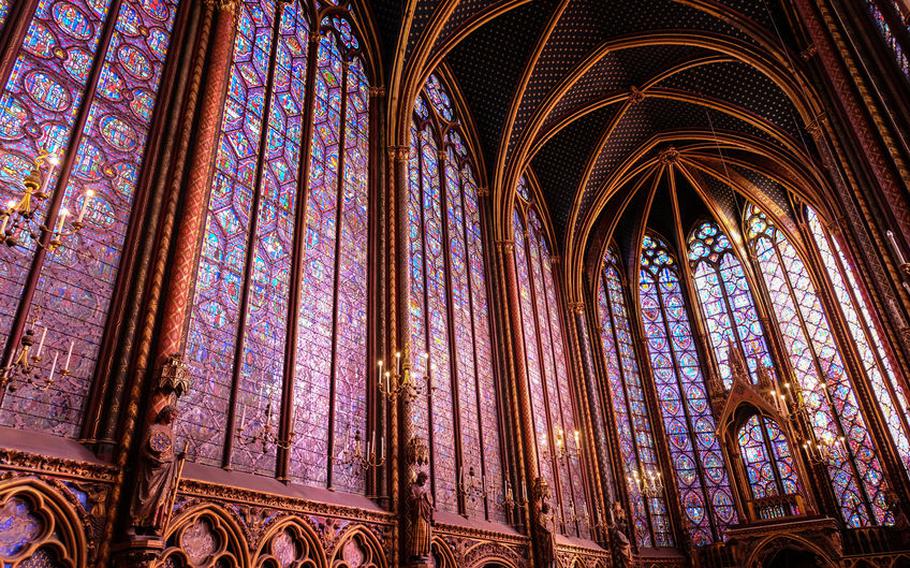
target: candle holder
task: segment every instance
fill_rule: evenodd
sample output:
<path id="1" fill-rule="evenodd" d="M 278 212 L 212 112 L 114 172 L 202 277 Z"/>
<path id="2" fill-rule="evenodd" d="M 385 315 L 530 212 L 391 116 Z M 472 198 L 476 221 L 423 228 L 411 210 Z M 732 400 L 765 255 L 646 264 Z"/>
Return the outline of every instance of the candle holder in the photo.
<path id="1" fill-rule="evenodd" d="M 525 492 L 522 485 L 520 489 L 520 495 L 516 498 L 509 480 L 505 480 L 505 491 L 501 496 L 497 496 L 493 499 L 499 506 L 508 509 L 516 508 L 522 510 L 526 508 L 528 504 L 527 500 L 524 496 Z M 497 495 L 497 492 L 495 487 L 491 485 L 487 490 L 488 494 Z"/>
<path id="2" fill-rule="evenodd" d="M 236 427 L 236 432 L 238 439 L 242 445 L 247 446 L 259 444 L 263 453 L 266 453 L 271 445 L 275 445 L 278 448 L 286 450 L 292 446 L 296 433 L 291 431 L 286 440 L 281 440 L 272 424 L 273 413 L 271 400 L 266 405 L 265 421 L 251 432 L 247 432 L 246 417 L 246 406 L 244 406 L 244 411 L 241 417 L 240 425 Z"/>
<path id="3" fill-rule="evenodd" d="M 25 330 L 20 340 L 19 350 L 8 365 L 0 369 L 0 391 L 5 389 L 11 392 L 16 392 L 21 384 L 31 386 L 42 392 L 49 390 L 56 380 L 57 373 L 64 377 L 72 375 L 70 366 L 75 342 L 71 339 L 63 367 L 58 370 L 59 353 L 54 353 L 50 370 L 48 376 L 42 379 L 38 377 L 39 365 L 43 360 L 44 347 L 48 328 L 44 325 L 34 353 L 31 352 L 35 344 L 34 323 Z"/>
<path id="4" fill-rule="evenodd" d="M 63 207 L 56 212 L 52 228 L 45 225 L 38 219 L 41 206 L 50 196 L 50 184 L 60 160 L 58 156 L 42 151 L 33 161 L 31 172 L 23 179 L 21 189 L 12 191 L 14 197 L 4 207 L 0 208 L 0 241 L 11 247 L 20 246 L 28 242 L 33 242 L 51 252 L 62 246 L 67 239 L 75 235 L 85 227 L 84 220 L 95 194 L 91 189 L 84 193 L 82 203 L 77 216 L 72 220 L 70 210 Z M 46 244 L 42 242 L 41 236 L 45 232 L 51 235 Z M 42 172 L 46 163 L 47 171 Z"/>
<path id="5" fill-rule="evenodd" d="M 651 499 L 659 497 L 664 493 L 664 486 L 661 473 L 662 472 L 643 467 L 636 471 L 629 478 L 630 482 L 635 484 L 639 492 L 644 498 Z"/>
<path id="6" fill-rule="evenodd" d="M 469 466 L 466 476 L 463 468 L 458 485 L 458 492 L 465 497 L 472 501 L 486 497 L 487 493 L 483 479 L 478 480 L 473 466 Z"/>
<path id="7" fill-rule="evenodd" d="M 378 452 L 375 442 L 375 431 L 370 439 L 364 444 L 359 430 L 355 432 L 353 440 L 349 439 L 348 448 L 343 452 L 339 459 L 340 463 L 357 467 L 365 471 L 374 468 L 382 467 L 386 463 L 386 459 L 384 451 L 384 435 L 379 438 Z"/>
<path id="8" fill-rule="evenodd" d="M 390 368 L 386 368 L 382 360 L 378 361 L 379 388 L 381 395 L 392 402 L 400 397 L 407 402 L 412 401 L 426 392 L 426 386 L 420 384 L 413 379 L 409 370 L 402 370 L 402 354 L 399 350 L 395 355 L 395 363 Z M 429 353 L 424 353 L 421 357 L 425 362 L 429 362 Z M 429 381 L 429 372 L 423 380 Z"/>
<path id="9" fill-rule="evenodd" d="M 572 431 L 575 443 L 575 447 L 571 449 L 567 446 L 564 432 L 560 427 L 556 431 L 554 440 L 558 457 L 564 460 L 578 455 L 578 449 L 581 445 L 581 439 L 580 432 L 577 430 Z"/>
<path id="10" fill-rule="evenodd" d="M 836 437 L 828 432 L 825 432 L 816 443 L 811 440 L 805 441 L 802 446 L 806 454 L 809 461 L 814 464 L 836 465 L 838 461 L 843 461 L 846 454 L 845 436 L 839 436 Z"/>

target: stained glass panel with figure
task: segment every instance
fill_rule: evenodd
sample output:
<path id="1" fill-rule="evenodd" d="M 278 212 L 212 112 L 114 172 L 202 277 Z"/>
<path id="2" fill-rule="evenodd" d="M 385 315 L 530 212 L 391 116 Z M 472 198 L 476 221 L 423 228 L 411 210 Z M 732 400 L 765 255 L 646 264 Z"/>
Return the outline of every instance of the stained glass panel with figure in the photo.
<path id="1" fill-rule="evenodd" d="M 640 277 L 640 296 L 642 315 L 650 360 L 665 430 L 668 437 L 681 502 L 688 521 L 691 536 L 696 545 L 705 545 L 723 538 L 726 528 L 737 520 L 723 458 L 716 434 L 716 427 L 709 403 L 698 355 L 691 330 L 676 261 L 665 243 L 650 233 L 643 238 Z"/>

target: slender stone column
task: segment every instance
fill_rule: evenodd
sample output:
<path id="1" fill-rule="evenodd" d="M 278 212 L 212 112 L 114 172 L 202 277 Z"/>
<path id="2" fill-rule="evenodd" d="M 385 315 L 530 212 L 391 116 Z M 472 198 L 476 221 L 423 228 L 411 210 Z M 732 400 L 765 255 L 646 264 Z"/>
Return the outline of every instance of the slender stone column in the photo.
<path id="1" fill-rule="evenodd" d="M 229 77 L 239 0 L 206 0 L 210 2 L 217 2 L 218 13 L 209 56 L 206 66 L 208 71 L 205 86 L 206 95 L 201 104 L 193 152 L 185 190 L 181 217 L 178 224 L 176 240 L 177 245 L 171 267 L 157 352 L 156 365 L 172 354 L 180 354 L 185 345 L 185 331 L 189 318 L 189 309 L 194 290 L 194 282 L 198 261 L 198 252 L 210 189 L 218 136 Z"/>

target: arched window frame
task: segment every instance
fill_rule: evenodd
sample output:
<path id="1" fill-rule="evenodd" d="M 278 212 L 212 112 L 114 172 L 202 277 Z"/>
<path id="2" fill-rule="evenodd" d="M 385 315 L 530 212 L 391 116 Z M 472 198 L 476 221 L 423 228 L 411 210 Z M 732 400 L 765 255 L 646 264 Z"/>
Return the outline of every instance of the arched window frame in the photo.
<path id="1" fill-rule="evenodd" d="M 496 522 L 506 522 L 506 512 L 503 506 L 505 462 L 500 430 L 502 409 L 492 342 L 491 291 L 485 241 L 487 234 L 475 156 L 465 112 L 440 75 L 433 74 L 416 98 L 411 124 L 408 219 L 410 238 L 410 320 L 412 367 L 417 377 L 427 377 L 428 388 L 412 403 L 417 429 L 425 432 L 430 449 L 431 486 L 439 509 Z M 428 317 L 432 309 L 442 308 L 445 326 L 437 330 Z M 441 242 L 429 242 L 427 224 L 437 227 Z M 428 266 L 428 251 L 438 248 L 433 261 L 441 266 Z M 468 343 L 471 348 L 459 351 L 458 346 Z M 436 288 L 437 294 L 431 296 L 429 288 Z M 476 495 L 478 485 L 485 493 Z"/>
<path id="2" fill-rule="evenodd" d="M 738 516 L 729 479 L 729 470 L 716 433 L 715 417 L 711 408 L 704 373 L 706 366 L 703 353 L 697 344 L 696 332 L 693 328 L 693 311 L 689 299 L 684 291 L 686 276 L 672 251 L 668 241 L 653 231 L 646 231 L 644 239 L 651 239 L 655 249 L 663 249 L 668 262 L 649 278 L 651 286 L 655 286 L 663 336 L 668 345 L 669 359 L 673 374 L 673 382 L 665 386 L 674 387 L 681 400 L 684 394 L 687 402 L 681 407 L 688 449 L 674 448 L 673 443 L 669 444 L 676 488 L 690 534 L 698 546 L 723 540 L 727 527 L 736 522 Z M 683 371 L 679 363 L 679 356 L 671 339 L 672 333 L 667 315 L 666 301 L 660 287 L 661 275 L 669 270 L 679 289 L 682 313 L 680 317 L 686 322 L 695 360 L 691 368 L 697 369 L 697 376 L 691 378 L 687 386 L 701 389 L 704 407 L 699 413 L 697 421 L 710 420 L 710 428 L 701 432 L 712 434 L 713 442 L 708 445 L 699 445 L 690 406 L 690 393 L 683 381 Z M 640 322 L 654 388 L 660 401 L 659 369 L 654 368 L 655 358 L 663 355 L 653 353 L 652 339 L 649 333 L 644 312 L 644 280 L 647 241 L 643 240 L 639 252 L 638 274 L 638 294 Z M 704 520 L 695 526 L 687 512 L 684 493 L 693 494 L 702 502 Z M 677 459 L 686 453 L 686 459 L 694 460 L 695 479 L 690 483 L 684 483 L 677 466 Z M 702 454 L 716 456 L 720 463 L 714 466 L 721 477 L 715 481 L 708 482 L 709 477 L 705 471 Z M 669 422 L 674 417 L 665 415 L 662 404 L 659 410 L 668 439 L 672 435 Z M 717 498 L 728 501 L 721 506 L 729 508 L 729 518 L 725 521 L 716 510 L 718 506 Z"/>
<path id="3" fill-rule="evenodd" d="M 551 254 L 550 243 L 552 239 L 538 206 L 541 201 L 539 192 L 525 174 L 519 182 L 513 215 L 513 232 L 515 236 L 515 257 L 522 321 L 523 351 L 527 362 L 534 362 L 541 384 L 535 388 L 529 363 L 526 370 L 535 436 L 539 473 L 549 484 L 556 501 L 558 526 L 562 534 L 579 537 L 590 536 L 588 487 L 581 449 L 574 438 L 574 431 L 579 430 L 581 423 L 572 365 L 568 359 L 567 328 L 559 280 L 551 266 L 558 260 Z M 546 350 L 543 345 L 550 345 L 552 349 Z M 540 396 L 535 396 L 535 389 L 540 391 Z M 527 335 L 529 331 L 534 334 L 531 339 Z"/>
<path id="4" fill-rule="evenodd" d="M 596 311 L 602 351 L 607 377 L 606 397 L 611 408 L 609 415 L 618 438 L 617 443 L 621 456 L 621 474 L 630 505 L 632 523 L 639 548 L 674 547 L 674 536 L 667 505 L 666 494 L 646 499 L 642 496 L 633 475 L 642 471 L 659 472 L 663 470 L 656 440 L 652 414 L 635 345 L 635 331 L 628 307 L 632 305 L 626 293 L 628 283 L 615 246 L 609 246 L 605 254 L 598 277 Z M 621 414 L 628 424 L 620 424 Z M 621 335 L 620 328 L 625 328 L 625 339 Z M 640 407 L 637 413 L 634 402 Z"/>
<path id="5" fill-rule="evenodd" d="M 837 504 L 846 523 L 852 528 L 893 523 L 884 490 L 880 486 L 884 472 L 864 414 L 868 411 L 859 402 L 855 390 L 854 379 L 842 352 L 844 345 L 835 328 L 836 318 L 832 318 L 829 299 L 813 265 L 812 255 L 795 243 L 778 222 L 768 213 L 748 203 L 743 212 L 743 231 L 755 274 L 761 275 L 761 287 L 768 300 L 775 329 L 780 333 L 785 346 L 787 336 L 771 292 L 758 243 L 763 237 L 770 243 L 775 265 L 779 267 L 783 278 L 786 296 L 795 308 L 794 313 L 800 336 L 807 345 L 814 388 L 800 380 L 794 354 L 787 350 L 786 356 L 802 398 L 807 403 L 806 410 L 815 444 L 819 435 L 836 439 L 843 435 L 849 442 L 848 432 L 861 432 L 860 451 L 869 457 L 868 463 L 859 459 L 856 447 L 851 443 L 846 444 L 848 459 L 843 459 L 843 451 L 839 452 L 835 461 L 826 467 Z M 785 245 L 790 253 L 803 267 L 805 279 L 813 288 L 804 292 L 804 296 L 812 296 L 830 335 L 829 341 L 834 347 L 831 366 L 840 361 L 841 369 L 832 388 L 822 388 L 817 378 L 829 376 L 819 358 L 817 340 L 808 330 L 803 309 L 811 310 L 815 308 L 801 304 L 796 295 L 792 273 L 786 269 L 786 259 L 780 248 Z M 843 403 L 853 407 L 843 415 L 832 396 L 832 392 L 838 394 Z M 852 492 L 860 502 L 847 503 L 843 492 Z M 825 424 L 820 423 L 816 416 L 821 416 Z M 845 415 L 851 423 L 844 425 Z"/>
<path id="6" fill-rule="evenodd" d="M 237 252 L 244 260 L 236 279 L 239 300 L 236 318 L 242 323 L 223 326 L 235 338 L 230 347 L 228 396 L 214 421 L 223 433 L 223 444 L 216 437 L 204 456 L 190 452 L 191 459 L 291 481 L 354 493 L 367 493 L 373 480 L 350 458 L 356 433 L 369 440 L 368 428 L 375 432 L 376 397 L 369 379 L 372 287 L 366 249 L 373 249 L 375 184 L 371 120 L 374 102 L 370 88 L 375 75 L 359 22 L 346 3 L 335 5 L 299 0 L 274 4 L 253 0 L 244 0 L 239 9 L 231 68 L 232 80 L 252 80 L 238 69 L 261 73 L 261 83 L 243 84 L 242 100 L 231 106 L 237 117 L 226 112 L 219 135 L 218 153 L 231 131 L 230 122 L 254 107 L 258 140 L 231 175 L 238 176 L 224 194 L 233 199 L 244 191 L 250 195 L 246 212 L 245 247 Z M 331 210 L 332 256 L 320 271 L 332 273 L 331 296 L 310 294 L 304 281 L 319 251 L 315 249 L 311 210 L 318 187 L 334 200 Z M 238 387 L 256 372 L 248 360 L 250 339 L 245 331 L 254 309 L 262 312 L 267 305 L 283 324 L 260 338 L 274 343 L 265 351 L 272 378 L 256 392 Z M 314 315 L 306 303 L 317 301 L 330 307 L 328 373 L 314 377 L 302 365 L 306 356 L 304 334 L 312 331 L 303 318 Z M 360 227 L 362 272 L 355 284 L 340 279 L 342 263 L 358 263 L 341 244 L 355 227 Z M 201 321 L 200 287 L 197 283 L 189 329 L 188 360 L 196 365 L 194 351 L 209 349 L 218 342 L 193 337 L 194 322 Z M 305 404 L 300 397 L 313 391 L 324 398 L 325 417 L 311 428 L 303 421 L 315 418 L 299 411 Z M 358 324 L 344 324 L 338 316 L 343 294 L 361 297 Z M 319 127 L 320 104 L 338 115 L 334 140 L 325 141 Z M 261 252 L 269 258 L 269 240 L 281 230 L 288 241 L 274 246 L 281 248 L 283 268 L 274 260 L 254 262 Z M 202 424 L 178 421 L 177 431 L 198 447 Z M 196 397 L 211 395 L 211 373 L 200 372 Z M 235 448 L 258 446 L 256 461 L 240 461 Z M 359 356 L 341 359 L 341 340 L 354 342 Z M 332 162 L 316 144 L 335 152 L 337 168 L 328 171 L 323 164 Z M 197 279 L 207 278 L 204 243 Z M 206 224 L 206 237 L 216 212 L 210 203 Z M 341 337 L 342 324 L 363 337 Z M 286 171 L 274 164 L 276 152 L 285 159 Z M 349 159 L 364 171 L 352 174 L 345 161 Z M 218 190 L 219 153 L 211 200 Z M 254 288 L 261 298 L 256 308 L 249 298 Z M 338 109 L 329 100 L 332 88 L 337 91 Z M 270 233 L 258 233 L 258 224 L 268 224 Z M 354 207 L 361 217 L 349 216 L 346 207 Z M 268 68 L 253 71 L 254 61 Z M 268 280 L 264 283 L 255 281 L 261 272 Z M 208 269 L 222 271 L 220 263 Z M 341 368 L 349 362 L 355 369 Z M 248 325 L 266 325 L 260 320 Z"/>

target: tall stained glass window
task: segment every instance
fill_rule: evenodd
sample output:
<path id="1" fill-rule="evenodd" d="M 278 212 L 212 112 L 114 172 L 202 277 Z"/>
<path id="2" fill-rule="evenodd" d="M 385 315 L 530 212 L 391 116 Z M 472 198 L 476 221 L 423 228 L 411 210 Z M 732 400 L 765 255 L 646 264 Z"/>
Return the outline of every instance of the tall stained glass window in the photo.
<path id="1" fill-rule="evenodd" d="M 632 519 L 638 547 L 670 547 L 674 544 L 664 495 L 646 499 L 641 493 L 634 478 L 656 474 L 660 469 L 647 403 L 635 351 L 633 333 L 627 309 L 620 266 L 615 250 L 611 248 L 606 254 L 598 290 L 598 306 L 602 345 L 606 366 L 613 419 L 618 439 L 632 512 Z"/>
<path id="2" fill-rule="evenodd" d="M 715 222 L 705 222 L 698 226 L 689 239 L 689 259 L 700 304 L 706 322 L 711 345 L 719 366 L 720 375 L 728 389 L 732 386 L 732 373 L 727 359 L 730 344 L 744 354 L 752 381 L 758 381 L 758 367 L 767 368 L 772 375 L 772 361 L 746 276 L 729 240 Z"/>
<path id="3" fill-rule="evenodd" d="M 827 232 L 815 211 L 808 207 L 807 212 L 809 227 L 832 285 L 834 292 L 865 373 L 899 456 L 905 466 L 910 472 L 910 443 L 908 439 L 910 412 L 906 391 L 901 386 L 902 382 L 886 349 L 882 334 L 872 315 L 854 270 L 844 253 L 839 240 Z"/>
<path id="4" fill-rule="evenodd" d="M 265 475 L 275 474 L 281 445 L 291 481 L 363 493 L 365 481 L 359 469 L 339 458 L 358 433 L 366 438 L 367 302 L 369 87 L 357 40 L 347 20 L 335 15 L 320 22 L 318 48 L 308 54 L 308 37 L 313 31 L 307 8 L 300 0 L 277 4 L 269 0 L 241 1 L 231 71 L 188 336 L 187 356 L 195 379 L 177 430 L 191 441 L 191 457 L 200 462 Z M 282 416 L 288 416 L 291 427 L 287 439 L 274 442 Z M 316 65 L 314 91 L 306 91 L 307 68 Z M 227 416 L 234 416 L 235 431 L 225 433 L 224 424 Z M 299 279 L 300 299 L 290 294 L 292 279 Z M 311 121 L 313 139 L 301 140 Z M 306 114 L 308 96 L 313 98 L 311 115 Z M 302 272 L 291 273 L 297 257 Z"/>
<path id="5" fill-rule="evenodd" d="M 763 213 L 750 205 L 745 212 L 748 240 L 756 255 L 758 268 L 763 277 L 790 362 L 807 409 L 817 442 L 835 443 L 842 435 L 846 440 L 826 464 L 846 524 L 851 527 L 894 523 L 886 506 L 881 465 L 854 392 L 817 291 L 805 265 L 791 242 Z"/>
<path id="6" fill-rule="evenodd" d="M 904 75 L 910 78 L 910 55 L 906 50 L 906 46 L 898 39 L 895 29 L 899 25 L 905 35 L 909 29 L 906 21 L 906 17 L 902 15 L 904 11 L 897 0 L 865 0 L 866 7 L 883 40 L 891 51 L 900 69 Z"/>
<path id="7" fill-rule="evenodd" d="M 95 193 L 82 230 L 70 243 L 52 251 L 33 267 L 36 243 L 26 235 L 19 246 L 0 249 L 0 337 L 17 347 L 19 338 L 10 333 L 22 317 L 39 333 L 47 326 L 45 351 L 36 373 L 47 377 L 55 356 L 60 364 L 70 358 L 69 375 L 57 374 L 47 389 L 24 385 L 3 397 L 0 424 L 75 437 L 95 367 L 120 262 L 133 202 L 139 184 L 148 136 L 178 5 L 178 0 L 122 0 L 114 10 L 110 0 L 43 0 L 31 11 L 24 41 L 16 49 L 10 72 L 0 94 L 0 202 L 6 203 L 31 169 L 31 161 L 42 152 L 60 156 L 61 164 L 48 179 L 49 193 L 63 192 L 59 207 L 49 211 L 50 198 L 38 210 L 37 217 L 51 226 L 63 210 L 79 212 L 88 190 Z M 16 315 L 27 281 L 36 284 L 27 309 Z M 13 4 L 0 0 L 0 22 Z M 87 252 L 76 255 L 76 247 Z"/>
<path id="8" fill-rule="evenodd" d="M 499 435 L 497 390 L 495 383 L 478 192 L 470 156 L 459 129 L 450 97 L 437 77 L 432 75 L 416 101 L 412 125 L 409 170 L 410 328 L 415 373 L 427 377 L 431 386 L 415 403 L 417 429 L 430 441 L 432 478 L 436 504 L 440 509 L 503 522 L 506 517 L 501 505 L 503 483 Z M 458 487 L 474 484 L 497 489 L 486 498 L 460 492 Z"/>
<path id="9" fill-rule="evenodd" d="M 716 433 L 716 424 L 710 408 L 698 353 L 696 348 L 682 291 L 678 266 L 666 243 L 654 234 L 648 234 L 643 239 L 640 276 L 640 296 L 642 315 L 654 382 L 674 465 L 679 495 L 693 541 L 698 546 L 721 540 L 727 527 L 737 520 L 725 467 Z"/>
<path id="10" fill-rule="evenodd" d="M 525 216 L 516 210 L 514 223 L 516 273 L 518 282 L 528 383 L 537 448 L 539 472 L 550 486 L 557 508 L 557 520 L 562 533 L 575 536 L 588 536 L 589 529 L 582 520 L 587 513 L 587 504 L 579 444 L 575 433 L 577 428 L 570 380 L 564 347 L 564 341 L 552 258 L 541 220 L 533 208 L 528 208 Z"/>

